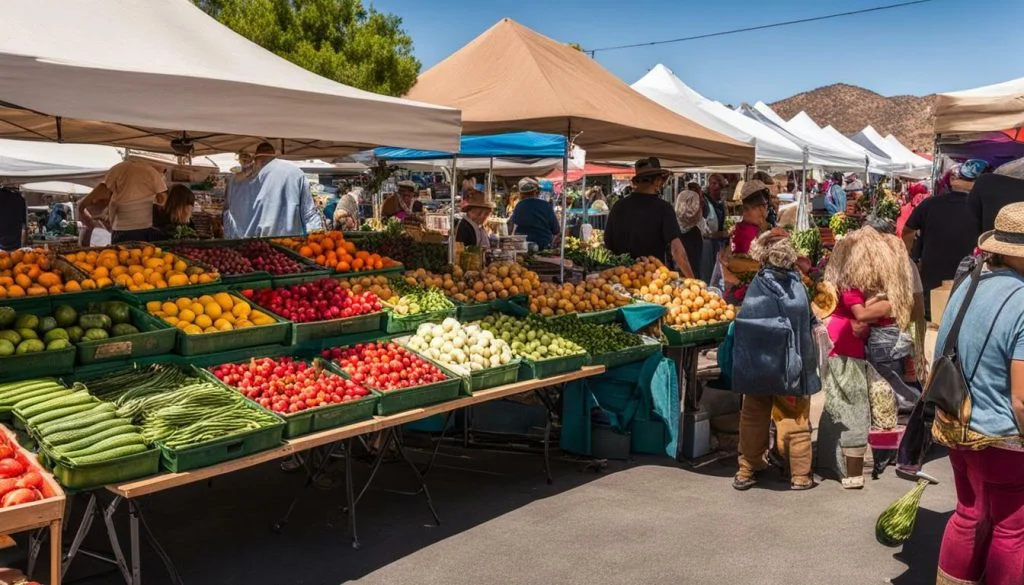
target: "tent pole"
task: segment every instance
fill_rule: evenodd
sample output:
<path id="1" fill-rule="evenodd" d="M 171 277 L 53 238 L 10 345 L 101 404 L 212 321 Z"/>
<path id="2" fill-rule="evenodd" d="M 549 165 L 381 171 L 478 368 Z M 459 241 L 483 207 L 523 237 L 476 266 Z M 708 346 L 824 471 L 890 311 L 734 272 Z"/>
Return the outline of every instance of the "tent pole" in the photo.
<path id="1" fill-rule="evenodd" d="M 941 134 L 936 134 L 934 141 L 932 163 L 931 178 L 931 187 L 930 191 L 932 195 L 936 194 L 937 182 L 939 178 L 938 175 L 940 160 L 939 146 L 941 137 Z"/>
<path id="2" fill-rule="evenodd" d="M 800 199 L 798 205 L 797 231 L 802 231 L 810 229 L 810 223 L 808 220 L 810 203 L 806 177 L 808 160 L 809 159 L 807 146 L 803 153 L 801 179 Z"/>
<path id="3" fill-rule="evenodd" d="M 867 154 L 865 154 L 865 179 L 863 183 L 865 187 L 865 189 L 870 186 L 869 173 L 869 158 Z M 872 191 L 871 200 L 872 206 L 872 210 L 871 214 L 873 217 L 876 213 L 877 207 L 877 193 L 874 191 Z"/>
<path id="4" fill-rule="evenodd" d="M 457 155 L 453 155 L 451 164 L 450 191 L 450 218 L 448 250 L 449 263 L 454 265 L 456 261 L 455 257 L 456 243 L 455 238 L 456 234 L 455 217 L 456 186 L 457 174 Z"/>
<path id="5" fill-rule="evenodd" d="M 490 157 L 489 162 L 489 167 L 487 181 L 487 195 L 490 200 L 493 201 L 493 177 L 494 161 L 494 157 Z"/>
<path id="6" fill-rule="evenodd" d="M 561 199 L 562 207 L 560 242 L 560 283 L 564 283 L 565 277 L 565 270 L 564 266 L 565 258 L 565 243 L 568 211 L 567 206 L 568 172 L 571 144 L 571 120 L 567 124 L 565 149 L 563 159 L 563 170 L 562 193 Z"/>

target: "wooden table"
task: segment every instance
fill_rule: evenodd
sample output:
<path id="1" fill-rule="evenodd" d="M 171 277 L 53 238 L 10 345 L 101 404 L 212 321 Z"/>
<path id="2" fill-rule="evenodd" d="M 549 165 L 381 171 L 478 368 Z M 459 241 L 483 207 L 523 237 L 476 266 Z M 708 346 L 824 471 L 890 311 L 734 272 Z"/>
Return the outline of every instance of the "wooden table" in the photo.
<path id="1" fill-rule="evenodd" d="M 137 498 L 210 479 L 344 441 L 350 441 L 359 436 L 380 431 L 395 433 L 401 425 L 483 403 L 529 392 L 605 373 L 605 366 L 583 366 L 579 370 L 543 379 L 527 380 L 476 392 L 469 396 L 388 416 L 376 416 L 372 419 L 287 440 L 279 447 L 234 460 L 190 471 L 163 474 L 105 487 L 114 497 L 112 502 L 103 509 L 99 506 L 96 492 L 90 493 L 85 516 L 69 549 L 64 570 L 78 552 L 94 517 L 103 517 L 117 564 L 129 585 L 140 585 L 140 523 L 142 514 Z M 130 563 L 122 551 L 110 519 L 120 504 L 126 502 L 129 506 L 130 540 Z M 346 490 L 349 502 L 350 525 L 355 535 L 355 498 L 352 484 L 351 459 L 346 446 Z M 173 580 L 180 583 L 176 571 L 159 544 L 150 534 L 150 543 L 164 562 Z M 149 531 L 142 520 L 141 528 Z"/>

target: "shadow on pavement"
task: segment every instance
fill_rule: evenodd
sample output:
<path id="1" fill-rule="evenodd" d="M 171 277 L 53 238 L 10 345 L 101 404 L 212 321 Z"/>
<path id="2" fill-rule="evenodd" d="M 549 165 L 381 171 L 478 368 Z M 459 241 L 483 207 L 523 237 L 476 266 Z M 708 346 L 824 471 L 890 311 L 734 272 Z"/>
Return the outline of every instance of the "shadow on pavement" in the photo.
<path id="1" fill-rule="evenodd" d="M 914 531 L 909 541 L 903 545 L 902 550 L 892 556 L 897 560 L 907 565 L 905 572 L 890 581 L 894 585 L 931 585 L 935 583 L 937 570 L 937 565 L 942 535 L 951 512 L 941 513 L 923 508 L 919 509 Z"/>

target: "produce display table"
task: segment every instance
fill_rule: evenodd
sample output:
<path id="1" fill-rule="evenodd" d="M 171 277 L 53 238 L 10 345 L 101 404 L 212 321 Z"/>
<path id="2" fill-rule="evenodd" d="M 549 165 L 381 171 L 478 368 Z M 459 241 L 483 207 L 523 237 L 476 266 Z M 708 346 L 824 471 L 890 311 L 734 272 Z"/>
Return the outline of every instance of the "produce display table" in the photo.
<path id="1" fill-rule="evenodd" d="M 605 366 L 585 366 L 578 370 L 547 378 L 522 381 L 477 392 L 472 395 L 422 408 L 418 408 L 388 416 L 377 416 L 372 419 L 291 439 L 276 448 L 208 467 L 177 473 L 166 473 L 105 488 L 114 497 L 104 508 L 99 504 L 98 491 L 89 492 L 86 511 L 67 553 L 63 568 L 64 572 L 79 552 L 95 557 L 80 548 L 96 516 L 102 517 L 114 553 L 115 559 L 100 558 L 118 566 L 128 585 L 140 585 L 141 579 L 140 528 L 145 530 L 149 543 L 161 558 L 174 582 L 181 582 L 170 560 L 146 525 L 138 499 L 178 487 L 208 480 L 224 475 L 319 448 L 333 448 L 344 441 L 346 486 L 349 520 L 354 546 L 358 548 L 355 507 L 358 502 L 352 481 L 350 449 L 351 441 L 359 436 L 380 431 L 387 432 L 385 443 L 396 441 L 400 452 L 411 466 L 404 453 L 397 431 L 402 425 L 486 402 L 529 392 L 604 373 Z M 126 501 L 129 507 L 129 559 L 119 543 L 112 518 L 119 506 Z M 418 470 L 413 466 L 424 494 L 433 513 L 429 493 Z M 360 492 L 364 494 L 373 478 L 373 473 Z M 56 542 L 59 550 L 59 518 Z M 329 450 L 320 460 L 328 460 Z M 60 554 L 51 555 L 59 561 Z M 386 444 L 380 451 L 386 451 Z"/>

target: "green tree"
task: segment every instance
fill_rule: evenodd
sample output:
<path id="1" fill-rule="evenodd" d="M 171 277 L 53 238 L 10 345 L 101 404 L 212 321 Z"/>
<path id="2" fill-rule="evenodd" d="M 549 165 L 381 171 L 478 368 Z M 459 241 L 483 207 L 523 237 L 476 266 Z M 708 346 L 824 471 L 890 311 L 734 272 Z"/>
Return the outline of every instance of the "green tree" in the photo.
<path id="1" fill-rule="evenodd" d="M 192 0 L 197 6 L 234 31 L 291 62 L 320 75 L 354 87 L 387 95 L 399 96 L 407 92 L 415 83 L 421 64 L 413 55 L 413 41 L 401 26 L 401 17 L 364 7 L 361 0 Z"/>

